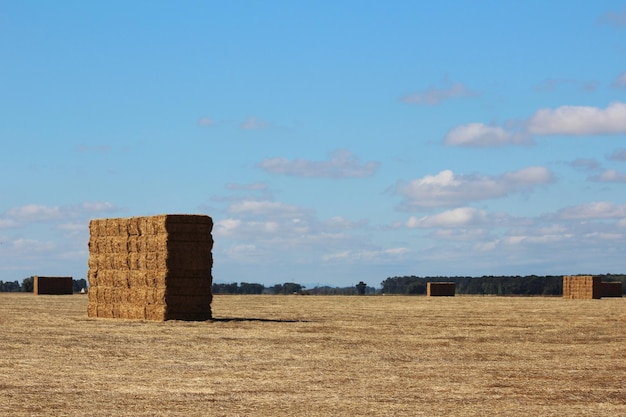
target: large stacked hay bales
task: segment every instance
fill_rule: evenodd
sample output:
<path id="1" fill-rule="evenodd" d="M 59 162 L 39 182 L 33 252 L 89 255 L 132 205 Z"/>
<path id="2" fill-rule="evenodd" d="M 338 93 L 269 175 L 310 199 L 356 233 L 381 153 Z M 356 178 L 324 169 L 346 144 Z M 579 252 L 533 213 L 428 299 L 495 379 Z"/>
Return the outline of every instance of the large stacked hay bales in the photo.
<path id="1" fill-rule="evenodd" d="M 35 295 L 69 295 L 73 294 L 73 277 L 53 277 L 33 276 L 33 291 Z"/>
<path id="2" fill-rule="evenodd" d="M 212 252 L 213 241 L 211 233 L 213 224 L 212 219 L 205 215 L 157 215 L 159 216 L 91 220 L 90 224 L 89 259 L 89 291 L 88 316 L 93 317 L 162 320 L 178 319 L 183 320 L 206 320 L 211 318 Z"/>
<path id="3" fill-rule="evenodd" d="M 599 299 L 603 297 L 622 297 L 622 282 L 602 282 L 599 276 L 588 276 L 563 276 L 563 297 L 567 299 Z"/>
<path id="4" fill-rule="evenodd" d="M 427 296 L 455 296 L 455 282 L 427 282 Z"/>

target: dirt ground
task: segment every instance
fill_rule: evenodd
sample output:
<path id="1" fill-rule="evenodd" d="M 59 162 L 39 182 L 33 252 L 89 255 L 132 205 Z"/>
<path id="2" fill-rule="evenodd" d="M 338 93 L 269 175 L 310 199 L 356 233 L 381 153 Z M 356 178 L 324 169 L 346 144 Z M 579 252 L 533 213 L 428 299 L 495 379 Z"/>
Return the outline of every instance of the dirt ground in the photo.
<path id="1" fill-rule="evenodd" d="M 87 296 L 35 296 L 31 294 L 0 294 L 0 416 L 371 416 L 626 416 L 626 299 L 566 300 L 559 298 L 523 297 L 265 296 L 214 296 L 212 322 L 158 322 L 87 318 Z"/>

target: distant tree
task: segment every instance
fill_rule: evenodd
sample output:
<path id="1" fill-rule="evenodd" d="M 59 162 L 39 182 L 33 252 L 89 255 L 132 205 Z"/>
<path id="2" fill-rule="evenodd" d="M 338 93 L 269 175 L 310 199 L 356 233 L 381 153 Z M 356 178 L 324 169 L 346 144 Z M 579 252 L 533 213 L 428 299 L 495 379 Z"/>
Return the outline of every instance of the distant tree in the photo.
<path id="1" fill-rule="evenodd" d="M 20 286 L 18 282 L 18 281 L 9 282 L 9 281 L 6 282 L 0 281 L 0 292 L 19 292 L 21 287 Z"/>
<path id="2" fill-rule="evenodd" d="M 357 293 L 360 295 L 365 295 L 367 286 L 367 284 L 362 281 L 361 281 L 356 285 Z"/>
<path id="3" fill-rule="evenodd" d="M 242 294 L 262 294 L 265 288 L 262 284 L 252 283 L 241 282 L 239 288 L 239 293 Z"/>
<path id="4" fill-rule="evenodd" d="M 304 286 L 301 285 L 296 283 L 291 282 L 287 282 L 282 285 L 282 293 L 285 294 L 292 294 L 297 293 L 303 290 Z"/>
<path id="5" fill-rule="evenodd" d="M 426 285 L 424 282 L 420 281 L 415 281 L 413 282 L 407 286 L 406 290 L 406 294 L 415 295 L 422 295 L 426 293 Z"/>
<path id="6" fill-rule="evenodd" d="M 82 289 L 86 289 L 87 287 L 87 281 L 83 278 L 84 279 L 74 280 L 73 281 L 73 292 L 79 293 Z"/>
<path id="7" fill-rule="evenodd" d="M 34 290 L 34 277 L 29 277 L 24 279 L 22 283 L 21 290 L 23 292 L 33 292 Z"/>

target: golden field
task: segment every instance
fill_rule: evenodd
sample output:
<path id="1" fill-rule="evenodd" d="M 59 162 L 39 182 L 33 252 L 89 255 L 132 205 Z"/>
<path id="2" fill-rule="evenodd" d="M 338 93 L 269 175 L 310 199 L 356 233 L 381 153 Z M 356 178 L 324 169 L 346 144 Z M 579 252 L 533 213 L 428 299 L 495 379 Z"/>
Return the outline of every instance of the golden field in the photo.
<path id="1" fill-rule="evenodd" d="M 561 298 L 484 297 L 318 296 L 214 296 L 213 321 L 203 322 L 170 321 L 158 322 L 87 318 L 87 296 L 35 296 L 31 294 L 0 294 L 0 416 L 367 416 L 615 416 L 626 415 L 626 300 L 620 298 L 596 300 L 565 300 Z"/>

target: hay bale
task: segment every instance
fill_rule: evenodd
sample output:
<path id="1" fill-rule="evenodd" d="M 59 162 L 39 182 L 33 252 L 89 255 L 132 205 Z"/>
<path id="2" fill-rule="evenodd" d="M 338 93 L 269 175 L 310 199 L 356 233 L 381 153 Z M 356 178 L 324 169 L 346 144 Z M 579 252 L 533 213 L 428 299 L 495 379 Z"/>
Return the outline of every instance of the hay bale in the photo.
<path id="1" fill-rule="evenodd" d="M 33 291 L 35 295 L 69 295 L 73 294 L 73 277 L 53 277 L 33 276 Z"/>
<path id="2" fill-rule="evenodd" d="M 88 279 L 90 283 L 88 317 L 99 317 L 156 320 L 206 320 L 211 318 L 212 253 L 213 241 L 211 233 L 213 225 L 212 218 L 204 215 L 157 215 L 159 216 L 107 219 L 98 219 L 90 221 L 89 260 Z"/>
<path id="3" fill-rule="evenodd" d="M 599 299 L 603 297 L 622 297 L 622 282 L 602 282 L 599 276 L 588 276 L 563 276 L 563 298 L 570 299 Z"/>
<path id="4" fill-rule="evenodd" d="M 602 290 L 601 297 L 622 297 L 623 289 L 622 282 L 602 282 Z"/>
<path id="5" fill-rule="evenodd" d="M 455 296 L 455 282 L 427 282 L 427 296 Z"/>

